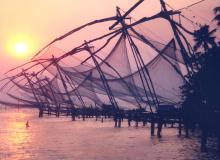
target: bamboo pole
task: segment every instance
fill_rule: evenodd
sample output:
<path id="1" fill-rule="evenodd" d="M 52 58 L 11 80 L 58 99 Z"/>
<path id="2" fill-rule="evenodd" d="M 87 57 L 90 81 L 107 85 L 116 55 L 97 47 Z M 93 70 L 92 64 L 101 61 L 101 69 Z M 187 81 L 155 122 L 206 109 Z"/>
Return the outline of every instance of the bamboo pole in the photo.
<path id="1" fill-rule="evenodd" d="M 176 23 L 174 23 L 172 19 L 171 20 L 170 15 L 166 15 L 168 16 L 165 16 L 165 20 L 166 18 L 170 24 L 175 37 L 177 41 L 181 51 L 186 67 L 189 75 L 190 75 L 191 71 L 190 73 L 190 68 L 191 70 L 193 69 L 189 59 L 189 57 L 185 48 L 179 35 L 177 31 L 177 28 Z M 168 12 L 165 4 L 164 0 L 160 0 L 161 6 L 164 12 L 166 13 Z"/>
<path id="2" fill-rule="evenodd" d="M 116 114 L 114 118 L 115 122 L 115 127 L 121 127 L 121 119 L 120 110 L 113 94 L 106 78 L 103 72 L 94 56 L 94 52 L 93 54 L 89 46 L 88 47 L 88 43 L 85 47 L 85 48 L 89 53 L 91 56 L 91 57 L 93 60 L 100 75 L 100 77 L 103 83 L 105 90 L 110 101 L 112 105 L 116 110 L 117 113 Z M 117 121 L 118 119 L 118 123 L 117 125 Z M 86 44 L 86 41 L 85 42 Z"/>
<path id="3" fill-rule="evenodd" d="M 22 72 L 24 76 L 27 80 L 29 84 L 29 86 L 30 86 L 35 99 L 37 101 L 39 109 L 39 117 L 43 117 L 43 103 L 40 103 L 41 100 L 39 100 L 35 92 L 35 90 L 32 83 L 31 82 L 31 81 L 25 72 L 24 71 Z"/>
<path id="4" fill-rule="evenodd" d="M 64 80 L 64 78 L 61 72 L 58 64 L 54 56 L 52 57 L 53 63 L 57 69 L 58 72 L 61 79 L 61 81 L 65 91 L 68 98 L 68 100 L 71 106 L 72 112 L 72 120 L 75 121 L 75 116 L 76 112 L 75 114 L 76 109 L 75 108 L 74 103 L 73 103 L 67 88 L 67 86 Z"/>

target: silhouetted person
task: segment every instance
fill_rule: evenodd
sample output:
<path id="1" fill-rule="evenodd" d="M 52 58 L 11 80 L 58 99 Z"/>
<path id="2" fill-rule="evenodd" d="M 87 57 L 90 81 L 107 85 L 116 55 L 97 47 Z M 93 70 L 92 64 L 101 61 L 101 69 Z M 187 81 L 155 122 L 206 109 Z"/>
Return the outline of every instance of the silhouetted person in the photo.
<path id="1" fill-rule="evenodd" d="M 26 128 L 30 127 L 29 122 L 28 120 L 26 123 Z"/>

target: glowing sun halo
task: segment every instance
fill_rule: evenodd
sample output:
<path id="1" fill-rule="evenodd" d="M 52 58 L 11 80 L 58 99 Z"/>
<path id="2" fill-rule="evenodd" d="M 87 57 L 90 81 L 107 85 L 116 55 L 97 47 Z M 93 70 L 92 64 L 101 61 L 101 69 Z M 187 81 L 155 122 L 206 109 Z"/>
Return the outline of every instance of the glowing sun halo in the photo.
<path id="1" fill-rule="evenodd" d="M 15 43 L 14 48 L 14 52 L 19 55 L 27 53 L 28 47 L 26 43 L 22 42 L 17 42 L 19 43 Z"/>
<path id="2" fill-rule="evenodd" d="M 18 34 L 14 34 L 8 37 L 8 41 L 6 45 L 7 48 L 6 49 L 7 53 L 13 58 L 19 60 L 24 60 L 30 58 L 33 53 L 34 53 L 36 47 L 36 43 L 37 42 L 33 41 L 33 37 L 28 36 L 25 34 L 21 34 L 22 33 Z"/>

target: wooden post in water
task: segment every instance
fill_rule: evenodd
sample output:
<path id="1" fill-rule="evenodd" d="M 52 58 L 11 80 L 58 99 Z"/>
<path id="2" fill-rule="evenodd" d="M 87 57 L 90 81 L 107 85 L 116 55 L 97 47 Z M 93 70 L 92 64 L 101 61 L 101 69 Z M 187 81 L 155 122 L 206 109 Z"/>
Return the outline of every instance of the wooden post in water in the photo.
<path id="1" fill-rule="evenodd" d="M 135 127 L 138 127 L 138 120 L 136 119 Z"/>
<path id="2" fill-rule="evenodd" d="M 208 136 L 207 130 L 203 125 L 202 130 L 201 143 L 201 151 L 203 152 L 207 151 L 206 144 L 207 144 L 207 140 Z"/>
<path id="3" fill-rule="evenodd" d="M 74 112 L 76 112 L 75 108 L 71 107 L 71 113 L 72 121 L 75 121 L 76 120 L 75 116 L 76 118 L 76 113 Z"/>
<path id="4" fill-rule="evenodd" d="M 115 127 L 117 127 L 117 116 L 115 114 L 114 117 Z"/>
<path id="5" fill-rule="evenodd" d="M 80 110 L 82 110 L 82 118 L 84 122 L 86 117 L 86 112 L 84 107 Z"/>
<path id="6" fill-rule="evenodd" d="M 153 120 L 151 123 L 151 136 L 154 136 L 155 130 L 154 132 L 155 128 L 155 124 Z"/>
<path id="7" fill-rule="evenodd" d="M 154 136 L 155 134 L 155 122 L 154 119 L 155 121 L 153 113 L 151 113 L 151 136 Z"/>
<path id="8" fill-rule="evenodd" d="M 189 124 L 188 123 L 190 122 L 186 122 L 184 123 L 185 133 L 185 137 L 188 138 L 189 136 Z M 186 119 L 186 121 L 187 121 L 187 120 Z"/>
<path id="9" fill-rule="evenodd" d="M 143 126 L 146 126 L 146 120 L 144 118 L 143 122 Z"/>
<path id="10" fill-rule="evenodd" d="M 218 148 L 217 148 L 217 152 L 219 157 L 220 156 L 220 134 L 218 130 Z M 219 129 L 218 129 L 219 130 Z"/>
<path id="11" fill-rule="evenodd" d="M 217 135 L 218 141 L 217 139 L 218 143 L 217 141 L 218 144 L 217 145 L 218 149 L 217 147 L 217 153 L 220 158 L 220 122 L 219 124 L 220 120 L 220 117 L 219 117 L 220 115 L 220 114 L 217 114 L 217 115 L 219 118 L 215 119 L 217 120 L 217 126 L 216 124 L 217 130 Z"/>
<path id="12" fill-rule="evenodd" d="M 157 133 L 157 137 L 160 138 L 161 138 L 161 133 L 162 129 L 163 121 L 162 117 L 159 115 L 158 125 L 157 128 L 158 126 Z"/>
<path id="13" fill-rule="evenodd" d="M 121 127 L 122 117 L 121 111 L 119 109 L 118 118 L 118 127 L 120 128 Z"/>
<path id="14" fill-rule="evenodd" d="M 178 125 L 178 132 L 181 137 L 182 134 L 182 125 L 181 118 L 179 118 Z"/>
<path id="15" fill-rule="evenodd" d="M 131 125 L 131 121 L 129 117 L 128 119 L 128 125 L 130 128 Z"/>

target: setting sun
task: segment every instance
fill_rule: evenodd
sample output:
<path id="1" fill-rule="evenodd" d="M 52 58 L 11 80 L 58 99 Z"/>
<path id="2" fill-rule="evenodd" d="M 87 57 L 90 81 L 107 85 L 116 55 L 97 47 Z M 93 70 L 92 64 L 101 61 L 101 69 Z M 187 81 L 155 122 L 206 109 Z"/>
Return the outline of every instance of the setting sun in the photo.
<path id="1" fill-rule="evenodd" d="M 27 53 L 28 49 L 28 47 L 26 43 L 24 42 L 19 42 L 14 45 L 14 50 L 16 54 L 21 55 L 25 55 L 23 54 Z"/>
<path id="2" fill-rule="evenodd" d="M 9 38 L 7 46 L 7 51 L 12 58 L 23 60 L 26 59 L 31 58 L 32 55 L 35 50 L 36 46 L 32 38 L 23 33 L 24 34 L 19 33 L 21 34 L 16 34 L 9 36 Z"/>

